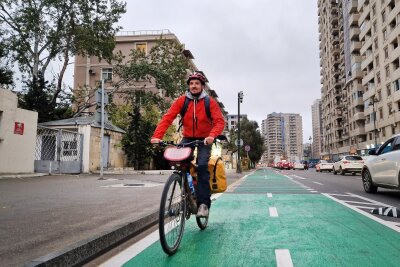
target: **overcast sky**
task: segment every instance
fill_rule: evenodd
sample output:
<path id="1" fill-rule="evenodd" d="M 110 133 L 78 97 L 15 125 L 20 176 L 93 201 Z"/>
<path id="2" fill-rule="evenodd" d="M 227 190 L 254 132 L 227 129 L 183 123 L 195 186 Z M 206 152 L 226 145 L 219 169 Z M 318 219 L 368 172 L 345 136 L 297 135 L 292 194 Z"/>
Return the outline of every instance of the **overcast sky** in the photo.
<path id="1" fill-rule="evenodd" d="M 244 100 L 241 106 L 241 114 L 247 114 L 249 119 L 257 121 L 261 128 L 261 121 L 273 112 L 298 113 L 303 117 L 303 141 L 308 142 L 308 137 L 312 136 L 311 107 L 313 101 L 320 97 L 320 81 L 317 0 L 287 0 L 283 1 L 271 0 L 156 0 L 134 1 L 129 0 L 126 11 L 119 23 L 125 31 L 168 29 L 193 53 L 196 66 L 206 74 L 211 88 L 216 91 L 229 114 L 237 114 L 237 93 L 242 90 L 244 94 Z"/>
<path id="2" fill-rule="evenodd" d="M 303 119 L 303 138 L 306 142 L 312 133 L 311 118 L 311 103 L 320 96 L 320 83 L 317 0 L 288 0 L 284 1 L 268 0 L 163 0 L 147 0 L 145 1 L 128 1 L 127 12 L 120 21 L 123 30 L 146 30 L 169 29 L 193 53 L 196 66 L 205 73 L 210 82 L 210 87 L 214 89 L 230 114 L 237 114 L 237 93 L 243 89 L 244 99 L 240 112 L 246 114 L 250 120 L 255 120 L 260 124 L 271 112 L 300 113 Z"/>

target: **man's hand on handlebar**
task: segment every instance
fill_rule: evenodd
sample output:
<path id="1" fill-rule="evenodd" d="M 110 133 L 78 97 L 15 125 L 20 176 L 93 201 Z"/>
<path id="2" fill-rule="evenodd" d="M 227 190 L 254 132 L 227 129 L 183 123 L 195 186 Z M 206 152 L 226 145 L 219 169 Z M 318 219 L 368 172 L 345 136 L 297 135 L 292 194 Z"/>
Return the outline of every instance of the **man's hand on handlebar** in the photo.
<path id="1" fill-rule="evenodd" d="M 207 145 L 211 145 L 213 143 L 214 139 L 214 137 L 208 136 L 210 137 L 206 137 L 204 140 L 204 144 Z"/>
<path id="2" fill-rule="evenodd" d="M 151 140 L 151 144 L 156 145 L 157 145 L 163 140 L 156 138 L 152 138 Z"/>

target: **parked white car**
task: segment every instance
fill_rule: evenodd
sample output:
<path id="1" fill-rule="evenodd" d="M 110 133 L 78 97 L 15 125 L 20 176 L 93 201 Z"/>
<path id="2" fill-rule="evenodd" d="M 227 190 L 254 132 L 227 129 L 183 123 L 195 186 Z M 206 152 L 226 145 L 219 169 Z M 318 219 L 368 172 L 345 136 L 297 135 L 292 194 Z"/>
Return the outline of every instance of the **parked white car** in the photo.
<path id="1" fill-rule="evenodd" d="M 352 173 L 353 176 L 357 173 L 361 173 L 362 169 L 363 169 L 364 161 L 362 157 L 358 155 L 345 155 L 347 156 L 342 156 L 340 160 L 333 163 L 333 174 L 337 175 L 338 171 L 341 175 L 345 175 L 347 173 Z"/>
<path id="2" fill-rule="evenodd" d="M 330 161 L 324 160 L 320 160 L 316 165 L 316 172 L 320 172 L 327 171 L 331 172 L 333 169 L 333 163 Z"/>
<path id="3" fill-rule="evenodd" d="M 400 189 L 400 134 L 397 134 L 388 140 L 381 146 L 376 150 L 369 150 L 369 156 L 365 163 L 361 173 L 362 177 L 363 184 L 364 190 L 368 193 L 376 193 L 379 186 L 380 187 L 396 189 Z"/>
<path id="4" fill-rule="evenodd" d="M 294 170 L 298 169 L 303 170 L 305 169 L 305 167 L 303 163 L 299 161 L 295 161 L 297 162 L 294 162 L 293 167 Z"/>

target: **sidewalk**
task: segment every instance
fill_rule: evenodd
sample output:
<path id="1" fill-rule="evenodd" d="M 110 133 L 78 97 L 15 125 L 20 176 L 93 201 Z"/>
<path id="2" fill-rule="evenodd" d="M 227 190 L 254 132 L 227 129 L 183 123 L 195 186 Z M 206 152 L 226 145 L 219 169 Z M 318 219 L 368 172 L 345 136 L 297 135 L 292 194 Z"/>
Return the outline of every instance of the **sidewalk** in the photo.
<path id="1" fill-rule="evenodd" d="M 44 261 L 59 260 L 68 266 L 73 262 L 79 262 L 92 255 L 127 237 L 135 234 L 157 223 L 159 201 L 164 184 L 169 175 L 167 171 L 165 174 L 143 174 L 105 175 L 106 180 L 98 180 L 99 175 L 65 175 L 0 179 L 0 253 L 1 265 L 8 266 L 37 265 Z M 238 174 L 233 171 L 228 171 L 228 183 L 232 184 L 247 173 Z"/>

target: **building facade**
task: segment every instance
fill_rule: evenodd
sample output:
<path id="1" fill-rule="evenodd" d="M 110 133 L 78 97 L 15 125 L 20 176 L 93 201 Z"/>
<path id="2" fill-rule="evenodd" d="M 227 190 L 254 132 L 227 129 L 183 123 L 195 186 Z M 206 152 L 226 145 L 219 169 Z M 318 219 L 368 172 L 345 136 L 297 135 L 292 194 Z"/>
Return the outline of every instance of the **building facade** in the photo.
<path id="1" fill-rule="evenodd" d="M 322 127 L 321 106 L 321 101 L 322 100 L 318 99 L 317 100 L 316 99 L 311 107 L 312 113 L 312 135 L 313 133 L 312 142 L 312 157 L 316 159 L 317 159 L 321 158 L 322 138 Z"/>
<path id="2" fill-rule="evenodd" d="M 285 113 L 272 113 L 267 115 L 267 119 L 262 121 L 262 133 L 264 136 L 266 150 L 262 158 L 263 162 L 273 162 L 276 157 L 278 157 L 292 161 L 303 159 L 303 144 L 302 146 L 303 139 L 302 118 L 299 114 Z"/>
<path id="3" fill-rule="evenodd" d="M 320 42 L 321 90 L 322 124 L 322 157 L 334 159 L 353 150 L 362 155 L 367 153 L 367 149 L 378 145 L 391 135 L 400 131 L 399 61 L 399 51 L 398 47 L 399 37 L 399 0 L 366 0 L 362 1 L 348 0 L 318 0 L 318 6 Z"/>
<path id="4" fill-rule="evenodd" d="M 113 66 L 104 60 L 100 60 L 96 57 L 88 57 L 76 56 L 74 68 L 74 94 L 76 99 L 75 108 L 76 110 L 78 105 L 82 106 L 82 102 L 95 103 L 95 97 L 94 91 L 98 88 L 101 80 L 105 80 L 105 90 L 114 91 L 114 85 L 120 81 L 113 72 Z M 133 49 L 141 50 L 148 54 L 155 45 L 159 39 L 170 40 L 182 45 L 178 38 L 168 30 L 156 30 L 152 31 L 133 31 L 119 32 L 115 37 L 116 45 L 114 51 L 119 52 L 127 59 Z M 156 88 L 155 81 L 149 81 L 138 81 L 134 83 L 124 84 L 118 91 L 113 94 L 113 103 L 120 104 L 126 103 L 126 93 L 132 92 L 132 90 L 141 89 L 145 89 L 161 95 L 159 96 L 165 96 L 165 90 Z M 182 52 L 189 61 L 190 66 L 187 70 L 188 75 L 194 71 L 199 71 L 197 67 L 193 62 L 194 58 L 190 50 L 184 49 Z M 224 109 L 224 105 L 219 101 L 218 96 L 215 90 L 211 89 L 207 82 L 206 90 L 210 96 L 214 98 L 219 104 L 222 111 L 226 116 L 227 113 Z M 94 106 L 82 112 L 91 115 L 96 111 Z"/>

